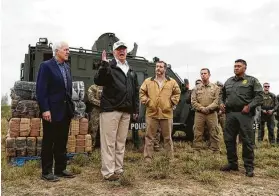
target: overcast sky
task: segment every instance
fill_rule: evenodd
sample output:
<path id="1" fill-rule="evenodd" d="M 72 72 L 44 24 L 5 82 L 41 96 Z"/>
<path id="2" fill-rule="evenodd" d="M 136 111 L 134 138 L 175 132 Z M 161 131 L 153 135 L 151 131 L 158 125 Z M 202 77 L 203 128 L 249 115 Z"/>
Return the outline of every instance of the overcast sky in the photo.
<path id="1" fill-rule="evenodd" d="M 278 76 L 279 56 L 279 0 L 188 0 L 175 1 L 153 0 L 144 0 L 138 1 L 128 0 L 124 1 L 110 0 L 78 0 L 2 0 L 1 47 L 1 91 L 2 95 L 9 92 L 15 81 L 20 79 L 20 63 L 24 61 L 24 55 L 28 50 L 28 44 L 35 45 L 40 37 L 46 37 L 52 42 L 59 40 L 67 40 L 70 46 L 90 49 L 99 36 L 106 32 L 113 32 L 121 40 L 126 42 L 131 50 L 135 41 L 139 46 L 137 54 L 151 60 L 155 56 L 171 64 L 173 69 L 183 78 L 190 78 L 191 88 L 198 77 L 201 68 L 207 67 L 212 71 L 211 82 L 219 80 L 223 82 L 229 77 L 233 75 L 234 60 L 241 58 L 245 59 L 248 64 L 247 73 L 257 77 L 261 83 L 270 81 L 272 93 L 279 94 L 279 80 Z"/>

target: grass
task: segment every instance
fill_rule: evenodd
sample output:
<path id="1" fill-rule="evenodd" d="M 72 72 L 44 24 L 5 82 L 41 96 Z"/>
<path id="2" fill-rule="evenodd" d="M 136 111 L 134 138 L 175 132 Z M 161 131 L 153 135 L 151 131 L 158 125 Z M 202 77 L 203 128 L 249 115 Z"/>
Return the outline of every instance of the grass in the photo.
<path id="1" fill-rule="evenodd" d="M 41 171 L 40 166 L 40 162 L 36 161 L 29 162 L 22 167 L 12 167 L 7 161 L 4 153 L 2 153 L 2 169 L 2 191 L 5 195 L 48 195 L 44 192 L 54 187 L 58 188 L 57 193 L 55 188 L 52 191 L 50 195 L 59 195 L 59 188 L 64 187 L 63 192 L 66 195 L 71 195 L 78 190 L 80 195 L 88 195 L 92 194 L 107 195 L 117 194 L 122 195 L 144 195 L 148 193 L 152 195 L 180 195 L 171 192 L 177 190 L 184 191 L 184 195 L 196 195 L 195 190 L 203 191 L 198 194 L 212 195 L 219 193 L 215 191 L 225 191 L 227 188 L 235 191 L 241 191 L 251 189 L 262 190 L 257 188 L 259 184 L 266 187 L 272 187 L 278 191 L 279 171 L 279 147 L 270 146 L 266 140 L 261 145 L 257 144 L 257 149 L 255 149 L 255 169 L 256 177 L 251 180 L 245 177 L 242 159 L 242 149 L 240 144 L 238 147 L 238 153 L 240 168 L 240 172 L 222 173 L 218 169 L 227 162 L 224 142 L 221 146 L 222 153 L 218 155 L 211 154 L 209 150 L 203 150 L 199 153 L 193 152 L 189 143 L 178 141 L 174 143 L 174 159 L 171 161 L 166 157 L 163 151 L 155 152 L 153 162 L 149 165 L 144 164 L 143 157 L 143 153 L 135 150 L 131 144 L 127 144 L 124 162 L 124 175 L 116 182 L 107 182 L 103 180 L 100 170 L 101 166 L 101 155 L 99 149 L 95 150 L 90 156 L 80 155 L 76 156 L 69 162 L 68 169 L 77 175 L 76 179 L 62 181 L 56 184 L 50 184 L 42 182 L 38 179 Z M 8 123 L 6 119 L 10 116 L 8 111 L 2 111 L 1 127 L 2 141 L 2 147 L 5 141 L 3 136 L 7 134 Z M 170 192 L 165 193 L 163 187 L 169 187 Z M 239 195 L 245 195 L 245 192 L 238 192 Z M 235 188 L 241 185 L 245 188 Z M 35 192 L 32 194 L 31 189 Z M 32 186 L 35 182 L 36 186 Z M 274 194 L 278 193 L 275 190 Z"/>

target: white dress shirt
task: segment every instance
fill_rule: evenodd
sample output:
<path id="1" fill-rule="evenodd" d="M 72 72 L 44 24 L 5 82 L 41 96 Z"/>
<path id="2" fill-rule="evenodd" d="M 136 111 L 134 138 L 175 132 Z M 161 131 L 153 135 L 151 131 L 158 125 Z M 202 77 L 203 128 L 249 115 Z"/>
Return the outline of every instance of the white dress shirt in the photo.
<path id="1" fill-rule="evenodd" d="M 126 60 L 124 64 L 123 64 L 118 60 L 116 58 L 117 64 L 117 65 L 123 72 L 127 77 L 127 73 L 129 69 L 129 66 Z"/>

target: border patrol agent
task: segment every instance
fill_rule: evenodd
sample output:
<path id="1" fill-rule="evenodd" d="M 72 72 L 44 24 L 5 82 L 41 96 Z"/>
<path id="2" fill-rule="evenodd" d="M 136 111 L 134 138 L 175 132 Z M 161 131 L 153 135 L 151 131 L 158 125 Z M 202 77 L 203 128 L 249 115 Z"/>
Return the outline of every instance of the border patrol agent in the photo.
<path id="1" fill-rule="evenodd" d="M 217 85 L 209 82 L 210 72 L 208 68 L 203 68 L 200 72 L 202 80 L 202 84 L 197 85 L 194 89 L 191 95 L 191 101 L 192 105 L 195 110 L 195 117 L 194 124 L 195 122 L 194 131 L 194 135 L 193 148 L 196 150 L 201 150 L 202 146 L 203 137 L 205 132 L 205 124 L 207 125 L 209 132 L 210 137 L 209 138 L 210 143 L 208 148 L 215 153 L 220 153 L 220 142 L 218 124 L 217 111 L 219 104 L 219 94 L 220 90 Z"/>
<path id="2" fill-rule="evenodd" d="M 226 124 L 224 134 L 225 145 L 226 144 L 228 164 L 221 168 L 221 171 L 232 171 L 230 170 L 238 171 L 238 163 L 236 139 L 237 135 L 239 134 L 242 140 L 243 146 L 242 156 L 244 162 L 244 166 L 246 170 L 246 176 L 250 177 L 254 177 L 254 157 L 253 132 L 252 128 L 254 112 L 256 107 L 262 104 L 263 100 L 263 94 L 262 87 L 258 80 L 255 77 L 247 75 L 245 73 L 247 66 L 246 61 L 241 59 L 235 60 L 234 70 L 235 76 L 231 77 L 226 81 L 222 90 L 222 98 L 220 108 L 223 112 L 226 112 Z"/>
<path id="3" fill-rule="evenodd" d="M 269 91 L 270 85 L 270 84 L 266 82 L 266 83 L 263 84 L 264 89 L 263 100 L 263 104 L 261 108 L 261 127 L 259 131 L 258 141 L 260 142 L 263 141 L 264 136 L 265 132 L 265 123 L 267 123 L 268 133 L 268 138 L 270 143 L 273 144 L 275 143 L 274 128 L 275 124 L 274 119 L 274 112 L 276 112 L 278 106 L 278 102 L 275 94 L 274 94 Z"/>

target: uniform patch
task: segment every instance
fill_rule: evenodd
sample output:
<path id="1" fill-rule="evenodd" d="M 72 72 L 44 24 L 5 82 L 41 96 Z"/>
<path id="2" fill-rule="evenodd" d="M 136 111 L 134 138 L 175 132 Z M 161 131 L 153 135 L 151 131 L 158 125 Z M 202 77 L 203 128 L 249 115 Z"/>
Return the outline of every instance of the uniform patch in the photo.
<path id="1" fill-rule="evenodd" d="M 247 82 L 247 80 L 243 80 L 242 84 L 246 84 Z"/>

